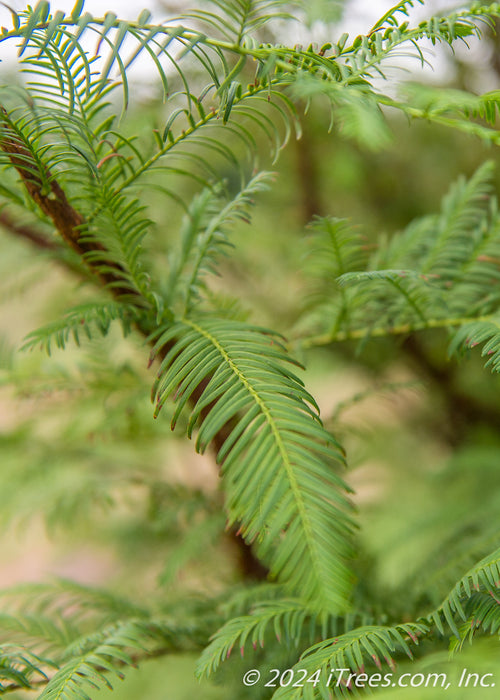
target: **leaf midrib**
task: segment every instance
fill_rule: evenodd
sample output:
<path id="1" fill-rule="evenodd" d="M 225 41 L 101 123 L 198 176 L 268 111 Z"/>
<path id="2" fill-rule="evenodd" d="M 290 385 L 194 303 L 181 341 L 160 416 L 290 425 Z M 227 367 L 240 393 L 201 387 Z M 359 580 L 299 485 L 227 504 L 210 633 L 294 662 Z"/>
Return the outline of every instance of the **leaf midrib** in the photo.
<path id="1" fill-rule="evenodd" d="M 311 552 L 312 559 L 317 571 L 322 570 L 321 559 L 315 545 L 313 530 L 307 514 L 307 510 L 289 458 L 283 441 L 271 412 L 264 401 L 260 396 L 214 336 L 189 319 L 183 319 L 182 323 L 187 325 L 211 342 L 218 351 L 261 410 L 267 421 L 279 450 L 299 512 L 300 517 L 303 524 L 309 551 Z"/>

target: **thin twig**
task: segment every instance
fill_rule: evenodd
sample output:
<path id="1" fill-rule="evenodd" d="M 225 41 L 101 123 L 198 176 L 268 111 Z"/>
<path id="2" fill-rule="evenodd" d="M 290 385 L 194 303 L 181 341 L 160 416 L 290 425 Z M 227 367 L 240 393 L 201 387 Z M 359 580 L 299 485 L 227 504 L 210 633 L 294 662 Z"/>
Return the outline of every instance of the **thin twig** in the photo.
<path id="1" fill-rule="evenodd" d="M 38 248 L 46 251 L 55 252 L 60 250 L 61 246 L 55 241 L 48 238 L 34 228 L 26 225 L 17 223 L 6 211 L 0 211 L 0 226 L 16 236 L 27 240 Z"/>
<path id="2" fill-rule="evenodd" d="M 450 328 L 461 326 L 469 323 L 484 322 L 492 320 L 492 313 L 487 315 L 472 317 L 454 317 L 439 319 L 428 319 L 424 322 L 408 323 L 392 326 L 375 327 L 373 328 L 368 327 L 357 329 L 350 331 L 341 331 L 334 333 L 327 333 L 302 339 L 295 341 L 303 348 L 309 348 L 327 345 L 354 340 L 362 340 L 368 338 L 382 337 L 398 335 L 405 335 L 420 331 L 431 329 Z"/>

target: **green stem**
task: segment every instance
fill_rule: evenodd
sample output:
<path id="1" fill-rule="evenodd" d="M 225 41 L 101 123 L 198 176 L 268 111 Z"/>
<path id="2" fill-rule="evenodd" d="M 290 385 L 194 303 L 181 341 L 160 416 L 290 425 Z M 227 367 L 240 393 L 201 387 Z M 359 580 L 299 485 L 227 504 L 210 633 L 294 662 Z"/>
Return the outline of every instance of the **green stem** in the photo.
<path id="1" fill-rule="evenodd" d="M 304 349 L 353 340 L 358 340 L 368 337 L 383 337 L 397 335 L 401 335 L 429 329 L 446 328 L 464 325 L 468 323 L 489 321 L 493 318 L 492 314 L 475 317 L 459 317 L 439 319 L 429 319 L 425 322 L 413 324 L 409 323 L 402 324 L 390 327 L 376 327 L 371 329 L 366 327 L 350 331 L 341 331 L 334 333 L 327 333 L 314 336 L 297 341 Z"/>

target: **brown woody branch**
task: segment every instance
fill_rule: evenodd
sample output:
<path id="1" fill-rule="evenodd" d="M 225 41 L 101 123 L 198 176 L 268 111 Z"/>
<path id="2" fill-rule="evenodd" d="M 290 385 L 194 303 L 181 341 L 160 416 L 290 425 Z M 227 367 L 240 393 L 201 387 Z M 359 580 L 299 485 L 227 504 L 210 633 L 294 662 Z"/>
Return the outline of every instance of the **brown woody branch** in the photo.
<path id="1" fill-rule="evenodd" d="M 8 156 L 10 161 L 19 174 L 31 198 L 53 222 L 57 230 L 65 242 L 79 254 L 82 255 L 87 251 L 81 243 L 78 228 L 84 224 L 84 218 L 70 205 L 64 192 L 47 168 L 40 174 L 39 166 L 28 144 L 13 124 L 6 110 L 0 106 L 0 119 L 3 124 L 3 133 L 0 140 L 0 147 Z M 49 182 L 50 191 L 46 190 Z"/>
<path id="2" fill-rule="evenodd" d="M 7 154 L 12 165 L 18 172 L 29 195 L 47 217 L 51 219 L 59 235 L 72 250 L 76 252 L 103 284 L 111 286 L 115 297 L 136 296 L 139 303 L 140 295 L 123 284 L 123 267 L 111 261 L 106 262 L 106 272 L 88 260 L 88 253 L 99 251 L 105 252 L 105 247 L 98 242 L 82 235 L 85 219 L 69 202 L 64 191 L 48 168 L 38 163 L 30 146 L 11 120 L 6 110 L 0 104 L 0 123 L 3 127 L 0 137 L 0 149 Z M 40 246 L 40 238 L 23 227 L 21 231 L 17 229 L 18 233 Z M 10 226 L 10 230 L 17 232 Z"/>
<path id="3" fill-rule="evenodd" d="M 0 211 L 0 226 L 19 238 L 23 238 L 27 240 L 37 248 L 51 252 L 57 252 L 61 247 L 54 241 L 48 238 L 33 228 L 16 222 L 14 220 L 6 211 Z"/>
<path id="4" fill-rule="evenodd" d="M 0 137 L 0 147 L 8 156 L 10 161 L 19 174 L 31 198 L 52 221 L 58 233 L 65 242 L 86 264 L 103 285 L 107 286 L 115 298 L 119 299 L 125 297 L 132 302 L 136 301 L 139 308 L 144 308 L 141 295 L 123 284 L 123 268 L 112 261 L 107 262 L 105 273 L 87 254 L 95 252 L 105 253 L 106 249 L 97 241 L 87 236 L 83 237 L 81 232 L 85 225 L 85 219 L 69 202 L 64 191 L 50 171 L 38 162 L 31 150 L 30 145 L 18 131 L 4 108 L 0 104 L 0 123 L 3 127 Z M 233 533 L 233 540 L 237 546 L 240 569 L 246 578 L 263 579 L 267 576 L 267 570 L 254 555 L 250 547 L 246 544 L 241 536 Z M 7 214 L 1 212 L 4 227 L 12 233 L 22 237 L 39 247 L 56 251 L 60 247 L 27 227 L 15 224 Z M 212 446 L 217 454 L 227 438 L 230 425 L 224 425 L 214 437 Z M 208 380 L 197 386 L 192 396 L 192 403 L 196 403 L 205 389 Z M 136 329 L 144 336 L 149 336 L 152 328 L 139 322 Z M 159 360 L 163 359 L 173 345 L 162 347 L 159 353 Z M 207 405 L 201 415 L 206 415 L 212 407 Z"/>

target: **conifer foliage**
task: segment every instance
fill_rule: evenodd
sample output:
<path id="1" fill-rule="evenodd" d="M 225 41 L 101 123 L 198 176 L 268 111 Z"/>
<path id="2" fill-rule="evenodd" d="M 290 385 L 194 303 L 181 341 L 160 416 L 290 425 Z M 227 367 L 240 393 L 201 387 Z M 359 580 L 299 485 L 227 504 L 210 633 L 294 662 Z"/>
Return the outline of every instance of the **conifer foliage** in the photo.
<path id="1" fill-rule="evenodd" d="M 279 0 L 206 0 L 178 18 L 155 24 L 145 9 L 134 22 L 109 13 L 94 18 L 79 0 L 69 15 L 44 0 L 22 11 L 9 10 L 12 24 L 1 29 L 0 50 L 17 47 L 19 73 L 0 85 L 0 227 L 67 271 L 93 295 L 27 335 L 22 349 L 47 352 L 88 341 L 98 343 L 116 325 L 140 340 L 156 376 L 152 382 L 153 416 L 194 438 L 195 450 L 212 453 L 219 468 L 227 529 L 234 527 L 268 574 L 269 582 L 202 602 L 144 604 L 67 581 L 4 592 L 0 605 L 0 694 L 30 688 L 48 700 L 90 698 L 94 688 L 112 687 L 114 679 L 149 657 L 199 650 L 200 679 L 225 665 L 232 649 L 262 648 L 270 663 L 285 648 L 292 676 L 305 670 L 314 682 L 293 686 L 283 683 L 264 697 L 325 698 L 350 694 L 353 684 L 327 683 L 332 667 L 363 675 L 365 666 L 389 671 L 449 635 L 455 652 L 481 634 L 499 637 L 499 550 L 481 556 L 438 606 L 414 606 L 414 622 L 377 609 L 356 580 L 358 518 L 344 473 L 345 451 L 322 422 L 316 401 L 301 380 L 302 367 L 279 332 L 250 322 L 234 300 L 215 293 L 220 261 L 231 255 L 235 225 L 249 222 L 253 206 L 274 181 L 268 168 L 293 136 L 300 136 L 301 107 L 327 103 L 333 129 L 364 147 L 383 148 L 391 135 L 386 115 L 392 110 L 498 145 L 499 91 L 483 94 L 415 87 L 384 91 L 386 70 L 402 54 L 426 65 L 425 42 L 451 46 L 480 36 L 500 15 L 500 4 L 477 4 L 412 25 L 411 10 L 425 0 L 397 2 L 364 36 L 341 36 L 322 46 L 292 46 L 268 39 L 304 10 L 302 3 Z M 438 213 L 412 222 L 404 231 L 370 249 L 348 221 L 329 217 L 312 222 L 307 268 L 313 293 L 299 330 L 302 358 L 314 346 L 443 328 L 450 332 L 450 356 L 481 344 L 488 368 L 500 371 L 500 217 L 492 183 L 493 165 L 487 162 L 468 180 L 461 178 L 452 186 Z M 140 59 L 149 67 L 164 104 L 154 126 L 138 130 L 133 118 L 137 87 L 130 77 L 131 68 Z M 221 509 L 203 499 L 154 487 L 155 497 L 201 518 L 201 529 L 222 530 Z M 79 495 L 68 504 L 63 488 L 53 499 L 52 513 L 89 498 L 109 503 L 105 469 L 86 470 Z M 16 464 L 6 458 L 0 478 L 15 505 Z M 33 466 L 47 461 L 46 446 L 34 440 L 27 458 Z M 11 438 L 14 450 L 26 439 L 21 430 Z M 86 452 L 75 450 L 68 461 L 86 461 Z M 147 193 L 159 195 L 153 207 Z M 355 692 L 372 689 L 356 683 Z"/>

